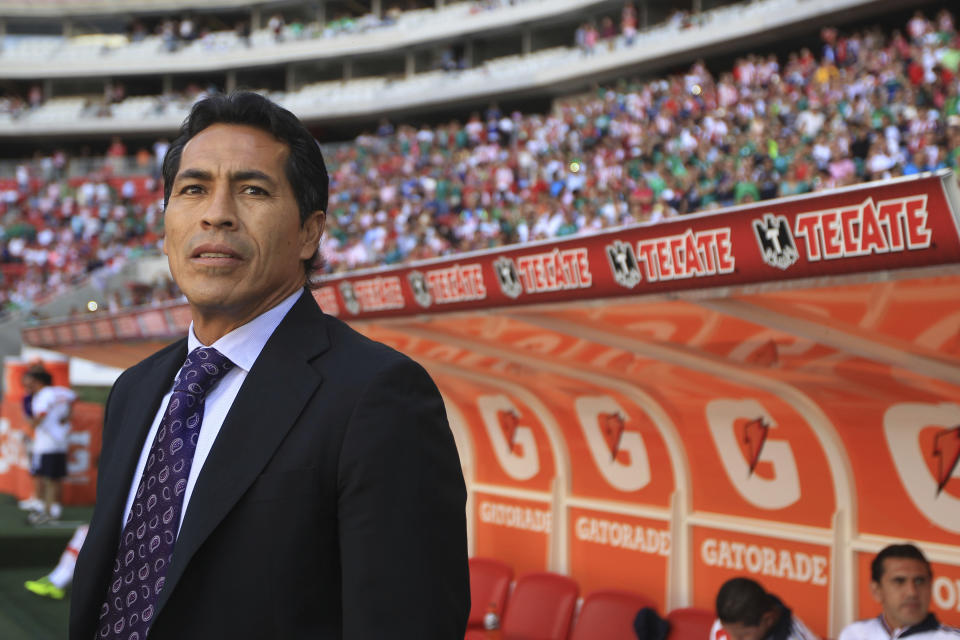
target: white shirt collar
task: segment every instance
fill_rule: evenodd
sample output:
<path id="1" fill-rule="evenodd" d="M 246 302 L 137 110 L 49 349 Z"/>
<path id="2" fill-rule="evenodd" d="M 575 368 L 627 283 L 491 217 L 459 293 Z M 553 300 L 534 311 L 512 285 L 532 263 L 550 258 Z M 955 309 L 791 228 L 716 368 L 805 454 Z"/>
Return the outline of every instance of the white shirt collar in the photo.
<path id="1" fill-rule="evenodd" d="M 299 289 L 278 304 L 246 323 L 224 335 L 211 345 L 238 367 L 248 373 L 268 340 L 284 317 L 303 293 L 303 289 Z M 199 347 L 204 346 L 195 335 L 192 321 L 188 333 L 188 353 Z"/>

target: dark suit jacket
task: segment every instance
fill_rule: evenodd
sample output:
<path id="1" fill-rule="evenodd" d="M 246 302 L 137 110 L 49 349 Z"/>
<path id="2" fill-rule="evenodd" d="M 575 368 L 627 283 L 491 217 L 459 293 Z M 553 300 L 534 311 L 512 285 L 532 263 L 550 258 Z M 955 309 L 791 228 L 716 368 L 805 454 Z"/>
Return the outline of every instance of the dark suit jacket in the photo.
<path id="1" fill-rule="evenodd" d="M 361 638 L 462 639 L 469 610 L 464 481 L 440 395 L 423 368 L 400 353 L 368 339 L 320 311 L 309 292 L 302 296 L 277 328 L 245 380 L 200 473 L 185 514 L 149 640 L 179 639 Z M 153 355 L 120 375 L 107 402 L 95 513 L 77 564 L 71 602 L 70 639 L 91 640 L 94 636 L 119 540 L 124 508 L 138 457 L 162 398 L 187 355 L 185 338 Z"/>

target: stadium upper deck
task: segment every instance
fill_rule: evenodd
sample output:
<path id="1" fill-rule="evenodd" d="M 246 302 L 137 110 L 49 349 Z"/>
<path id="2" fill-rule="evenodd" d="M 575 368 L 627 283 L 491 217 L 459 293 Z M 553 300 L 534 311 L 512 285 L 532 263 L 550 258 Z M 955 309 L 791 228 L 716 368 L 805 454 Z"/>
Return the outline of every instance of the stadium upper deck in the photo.
<path id="1" fill-rule="evenodd" d="M 872 0 L 767 0 L 716 7 L 698 14 L 698 20 L 669 19 L 661 4 L 641 5 L 639 23 L 657 25 L 633 37 L 616 30 L 607 47 L 573 47 L 577 26 L 593 18 L 620 16 L 621 2 L 527 0 L 488 11 L 475 10 L 484 3 L 462 3 L 443 8 L 406 12 L 373 28 L 334 33 L 320 30 L 312 38 L 304 27 L 279 39 L 267 29 L 251 34 L 249 49 L 235 31 L 212 32 L 166 51 L 163 34 L 115 47 L 79 39 L 22 39 L 7 36 L 8 45 L 0 57 L 0 80 L 38 96 L 32 109 L 0 109 L 0 137 L 34 137 L 114 133 L 169 134 L 176 128 L 198 91 L 209 85 L 226 91 L 243 85 L 266 91 L 308 122 L 373 121 L 379 116 L 463 104 L 480 104 L 493 98 L 560 94 L 629 73 L 649 72 L 708 54 L 741 49 L 746 40 L 755 45 L 785 35 L 798 26 L 823 23 L 840 14 L 889 10 L 889 3 Z M 128 95 L 103 101 L 104 92 L 114 94 L 117 83 L 129 85 Z"/>

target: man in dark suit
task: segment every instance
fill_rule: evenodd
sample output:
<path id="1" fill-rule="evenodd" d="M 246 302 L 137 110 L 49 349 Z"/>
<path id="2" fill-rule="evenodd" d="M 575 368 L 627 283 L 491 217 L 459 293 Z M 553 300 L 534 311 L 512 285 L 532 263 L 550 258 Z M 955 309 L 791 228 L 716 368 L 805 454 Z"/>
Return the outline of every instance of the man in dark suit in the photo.
<path id="1" fill-rule="evenodd" d="M 190 303 L 193 321 L 189 335 L 126 371 L 117 381 L 107 403 L 95 514 L 78 560 L 73 589 L 70 628 L 71 640 L 110 639 L 275 638 L 463 638 L 469 608 L 464 481 L 440 394 L 421 366 L 322 313 L 305 287 L 325 221 L 327 174 L 317 143 L 292 114 L 256 94 L 242 92 L 197 102 L 165 159 L 165 249 L 173 276 Z"/>

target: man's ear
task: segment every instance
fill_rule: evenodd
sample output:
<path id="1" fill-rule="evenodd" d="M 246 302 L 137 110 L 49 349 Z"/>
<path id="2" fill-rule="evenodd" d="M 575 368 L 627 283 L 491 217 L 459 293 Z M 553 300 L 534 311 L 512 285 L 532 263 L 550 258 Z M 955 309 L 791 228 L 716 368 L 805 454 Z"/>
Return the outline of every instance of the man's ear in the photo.
<path id="1" fill-rule="evenodd" d="M 766 636 L 771 628 L 775 625 L 778 619 L 779 611 L 771 609 L 761 615 L 759 627 L 764 631 L 763 635 Z"/>
<path id="2" fill-rule="evenodd" d="M 881 592 L 880 585 L 877 581 L 871 580 L 870 585 L 870 589 L 871 595 L 876 602 L 882 602 Z"/>
<path id="3" fill-rule="evenodd" d="M 316 210 L 302 223 L 300 233 L 300 259 L 305 260 L 311 258 L 317 249 L 324 230 L 326 215 L 323 210 Z"/>

